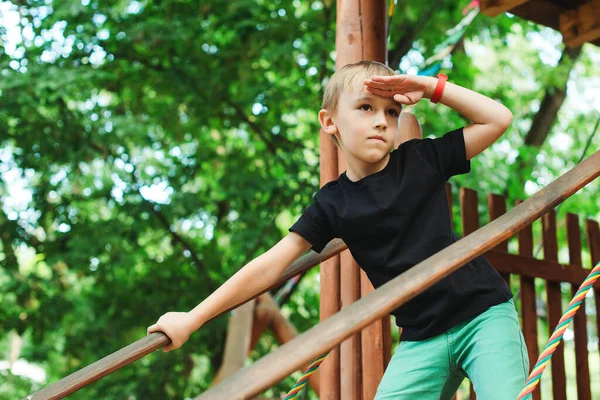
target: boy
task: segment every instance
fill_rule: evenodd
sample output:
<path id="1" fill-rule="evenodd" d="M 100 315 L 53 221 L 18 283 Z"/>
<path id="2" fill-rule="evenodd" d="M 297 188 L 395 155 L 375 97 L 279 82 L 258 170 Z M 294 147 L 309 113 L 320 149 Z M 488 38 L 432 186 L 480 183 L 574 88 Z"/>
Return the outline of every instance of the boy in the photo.
<path id="1" fill-rule="evenodd" d="M 165 352 L 180 347 L 205 321 L 272 284 L 291 263 L 310 248 L 319 253 L 333 237 L 341 237 L 374 286 L 378 287 L 457 240 L 450 228 L 450 214 L 445 193 L 445 183 L 451 176 L 468 172 L 471 168 L 469 160 L 487 148 L 502 135 L 511 123 L 512 114 L 506 107 L 482 95 L 440 79 L 418 76 L 397 75 L 384 64 L 363 61 L 346 66 L 332 76 L 326 88 L 319 120 L 325 133 L 329 134 L 343 153 L 348 167 L 337 179 L 324 185 L 314 196 L 314 201 L 290 229 L 290 233 L 272 248 L 246 265 L 203 302 L 188 313 L 167 313 L 154 325 L 148 328 L 148 332 L 162 331 L 173 340 Z M 480 399 L 514 399 L 524 385 L 528 369 L 526 351 L 511 293 L 504 281 L 484 257 L 479 257 L 440 281 L 429 289 L 393 312 L 398 325 L 403 327 L 402 341 L 391 360 L 377 391 L 376 400 L 407 399 L 450 399 L 465 377 L 469 376 Z M 392 151 L 402 105 L 413 105 L 424 97 L 445 104 L 472 121 L 471 125 L 448 133 L 441 138 L 406 141 Z"/>

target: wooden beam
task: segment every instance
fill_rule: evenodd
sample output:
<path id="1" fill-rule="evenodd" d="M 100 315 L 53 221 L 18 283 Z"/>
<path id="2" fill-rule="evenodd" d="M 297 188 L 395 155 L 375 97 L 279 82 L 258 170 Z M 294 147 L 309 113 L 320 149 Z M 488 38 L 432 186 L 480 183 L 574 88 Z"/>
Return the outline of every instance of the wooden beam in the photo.
<path id="1" fill-rule="evenodd" d="M 480 0 L 480 12 L 489 17 L 494 17 L 502 13 L 510 10 L 530 0 Z"/>
<path id="2" fill-rule="evenodd" d="M 486 253 L 485 255 L 498 272 L 504 273 L 517 274 L 522 277 L 533 278 L 540 278 L 552 282 L 564 282 L 579 285 L 583 282 L 589 273 L 589 270 L 583 268 L 579 265 L 573 264 L 561 264 L 557 262 L 535 259 L 535 258 L 522 255 L 516 255 L 493 250 Z M 600 280 L 594 284 L 594 288 L 600 289 Z"/>
<path id="3" fill-rule="evenodd" d="M 255 304 L 255 300 L 252 300 L 233 311 L 228 326 L 223 361 L 212 383 L 213 386 L 244 367 L 250 348 L 253 321 Z"/>
<path id="4" fill-rule="evenodd" d="M 291 373 L 299 366 L 324 353 L 348 337 L 402 305 L 473 259 L 491 249 L 517 232 L 570 196 L 600 175 L 600 151 L 599 151 L 512 210 L 470 235 L 435 254 L 351 305 L 240 372 L 199 396 L 196 400 L 211 399 L 245 399 L 261 392 Z"/>
<path id="5" fill-rule="evenodd" d="M 572 47 L 581 46 L 586 42 L 590 42 L 600 38 L 600 0 L 591 0 L 575 9 L 560 13 L 559 22 L 560 31 L 563 36 L 563 41 L 567 46 Z"/>

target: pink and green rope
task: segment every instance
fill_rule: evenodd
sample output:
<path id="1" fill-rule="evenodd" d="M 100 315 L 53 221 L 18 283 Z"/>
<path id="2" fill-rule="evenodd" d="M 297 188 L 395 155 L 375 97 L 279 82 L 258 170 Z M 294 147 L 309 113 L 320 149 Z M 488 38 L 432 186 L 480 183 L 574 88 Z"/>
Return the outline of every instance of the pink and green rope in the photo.
<path id="1" fill-rule="evenodd" d="M 581 305 L 587 293 L 592 287 L 595 282 L 600 276 L 600 263 L 598 263 L 581 285 L 559 322 L 556 328 L 550 338 L 548 343 L 539 357 L 526 382 L 525 387 L 518 396 L 517 400 L 532 398 L 532 393 L 540 382 L 541 376 L 549 362 L 553 354 L 560 342 L 568 325 Z"/>
<path id="2" fill-rule="evenodd" d="M 310 377 L 319 367 L 325 358 L 329 353 L 325 353 L 313 361 L 300 379 L 296 383 L 293 387 L 287 394 L 284 398 L 284 400 L 290 400 L 295 399 L 302 390 L 307 383 Z"/>

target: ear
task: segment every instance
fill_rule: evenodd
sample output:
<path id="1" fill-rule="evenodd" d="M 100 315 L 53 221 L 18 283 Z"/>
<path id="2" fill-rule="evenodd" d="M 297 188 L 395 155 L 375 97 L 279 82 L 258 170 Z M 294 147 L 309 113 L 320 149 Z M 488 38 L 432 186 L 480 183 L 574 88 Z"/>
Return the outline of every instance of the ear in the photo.
<path id="1" fill-rule="evenodd" d="M 332 118 L 330 111 L 325 109 L 321 109 L 318 115 L 321 126 L 324 132 L 330 135 L 334 135 L 338 132 L 337 127 L 335 123 Z"/>

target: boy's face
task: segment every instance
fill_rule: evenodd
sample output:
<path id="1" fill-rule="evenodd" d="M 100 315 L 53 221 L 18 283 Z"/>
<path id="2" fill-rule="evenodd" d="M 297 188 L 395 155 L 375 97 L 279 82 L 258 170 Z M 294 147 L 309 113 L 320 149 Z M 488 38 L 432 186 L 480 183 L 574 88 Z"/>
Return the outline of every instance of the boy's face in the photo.
<path id="1" fill-rule="evenodd" d="M 377 163 L 388 156 L 393 146 L 398 127 L 398 121 L 401 110 L 401 105 L 397 103 L 391 98 L 377 96 L 365 90 L 364 85 L 357 85 L 361 91 L 349 88 L 343 91 L 338 101 L 337 109 L 333 114 L 328 110 L 321 110 L 319 117 L 323 128 L 326 133 L 335 135 L 345 156 L 349 162 L 353 159 L 361 164 L 370 164 Z"/>

